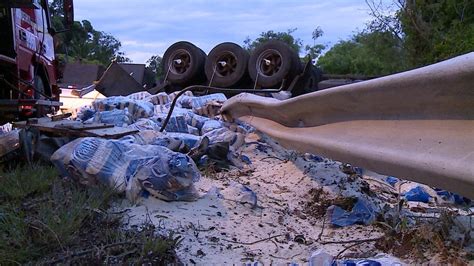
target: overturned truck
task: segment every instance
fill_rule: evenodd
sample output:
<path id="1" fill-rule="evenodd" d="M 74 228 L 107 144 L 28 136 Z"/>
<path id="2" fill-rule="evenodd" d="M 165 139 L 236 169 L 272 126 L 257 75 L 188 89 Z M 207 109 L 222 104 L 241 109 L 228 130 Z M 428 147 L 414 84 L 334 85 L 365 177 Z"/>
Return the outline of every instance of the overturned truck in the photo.
<path id="1" fill-rule="evenodd" d="M 260 45 L 250 52 L 235 43 L 226 42 L 217 45 L 206 55 L 204 51 L 189 42 L 183 41 L 171 45 L 164 54 L 162 64 L 164 75 L 164 79 L 155 91 L 164 90 L 168 92 L 176 91 L 188 86 L 197 84 L 202 85 L 235 89 L 236 93 L 242 88 L 250 88 L 254 89 L 265 88 L 279 88 L 291 92 L 293 96 L 319 90 L 317 85 L 321 78 L 321 72 L 309 62 L 303 65 L 298 54 L 285 43 L 277 40 L 270 40 Z"/>

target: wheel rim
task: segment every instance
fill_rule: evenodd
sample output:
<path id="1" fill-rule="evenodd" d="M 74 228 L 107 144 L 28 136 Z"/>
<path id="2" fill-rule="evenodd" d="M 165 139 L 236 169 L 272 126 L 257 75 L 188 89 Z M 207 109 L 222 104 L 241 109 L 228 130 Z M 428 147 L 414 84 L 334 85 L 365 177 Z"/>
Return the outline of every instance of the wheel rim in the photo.
<path id="1" fill-rule="evenodd" d="M 215 64 L 215 70 L 217 75 L 221 77 L 226 77 L 231 75 L 236 72 L 237 64 L 237 57 L 231 52 L 226 51 L 217 57 Z"/>
<path id="2" fill-rule="evenodd" d="M 257 59 L 256 64 L 257 74 L 259 74 L 265 76 L 272 76 L 279 72 L 280 68 L 281 70 L 283 59 L 282 61 L 282 56 L 277 50 L 269 49 L 260 54 L 258 58 Z"/>
<path id="3" fill-rule="evenodd" d="M 171 72 L 175 74 L 183 74 L 188 71 L 191 67 L 192 65 L 191 54 L 187 51 L 183 49 L 178 49 L 171 54 L 170 58 L 167 63 Z"/>

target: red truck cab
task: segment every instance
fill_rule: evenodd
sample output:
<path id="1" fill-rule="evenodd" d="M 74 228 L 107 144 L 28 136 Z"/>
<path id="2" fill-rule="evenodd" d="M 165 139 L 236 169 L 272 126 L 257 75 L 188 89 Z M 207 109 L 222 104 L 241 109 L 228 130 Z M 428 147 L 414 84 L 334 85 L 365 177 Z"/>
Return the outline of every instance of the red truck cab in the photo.
<path id="1" fill-rule="evenodd" d="M 55 50 L 53 38 L 57 31 L 51 27 L 51 20 L 47 0 L 1 0 L 0 6 L 0 121 L 5 122 L 33 116 L 41 116 L 47 113 L 52 112 L 60 106 L 59 99 L 60 90 L 56 82 L 59 74 L 57 62 L 55 58 Z M 73 7 L 72 0 L 64 0 L 64 11 L 65 25 L 71 25 L 73 21 Z"/>

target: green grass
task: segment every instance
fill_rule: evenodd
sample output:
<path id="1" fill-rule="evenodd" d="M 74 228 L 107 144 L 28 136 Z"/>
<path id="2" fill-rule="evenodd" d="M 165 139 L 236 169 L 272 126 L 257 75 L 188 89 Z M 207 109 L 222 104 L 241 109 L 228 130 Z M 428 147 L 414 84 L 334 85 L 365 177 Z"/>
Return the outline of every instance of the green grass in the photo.
<path id="1" fill-rule="evenodd" d="M 122 230 L 121 225 L 121 215 L 107 213 L 107 209 L 116 196 L 113 191 L 102 186 L 86 188 L 77 185 L 70 180 L 64 180 L 58 177 L 56 170 L 52 166 L 34 165 L 32 166 L 21 166 L 9 172 L 0 171 L 0 265 L 8 264 L 41 263 L 49 264 L 56 263 L 105 264 L 147 262 L 161 262 L 168 263 L 177 260 L 173 250 L 179 239 L 168 237 L 164 237 L 156 235 L 152 224 L 148 224 L 139 230 Z"/>

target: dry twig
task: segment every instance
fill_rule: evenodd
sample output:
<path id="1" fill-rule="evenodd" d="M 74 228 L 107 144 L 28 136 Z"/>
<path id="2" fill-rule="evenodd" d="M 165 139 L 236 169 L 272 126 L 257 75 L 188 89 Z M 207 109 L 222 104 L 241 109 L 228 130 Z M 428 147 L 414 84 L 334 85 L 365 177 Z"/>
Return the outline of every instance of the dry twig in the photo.
<path id="1" fill-rule="evenodd" d="M 262 239 L 251 242 L 241 242 L 232 240 L 224 239 L 223 239 L 224 241 L 238 244 L 247 245 L 251 245 L 266 241 L 273 239 L 277 237 L 284 236 L 284 234 L 280 234 L 272 236 Z"/>

